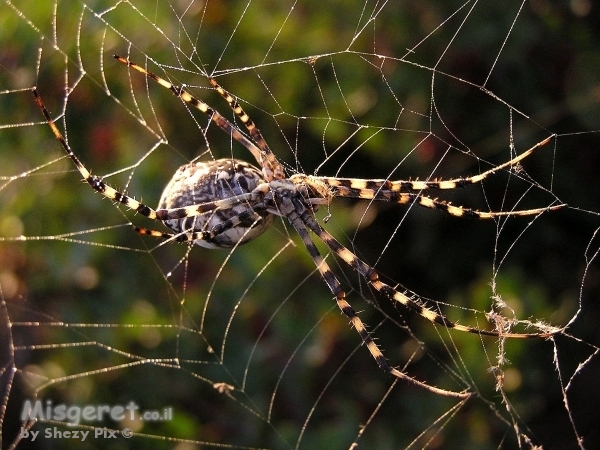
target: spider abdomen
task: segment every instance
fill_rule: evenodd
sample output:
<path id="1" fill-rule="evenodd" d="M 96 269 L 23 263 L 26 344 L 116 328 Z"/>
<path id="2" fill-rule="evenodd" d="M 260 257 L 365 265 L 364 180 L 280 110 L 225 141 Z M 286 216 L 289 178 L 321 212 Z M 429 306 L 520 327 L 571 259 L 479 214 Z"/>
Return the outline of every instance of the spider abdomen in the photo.
<path id="1" fill-rule="evenodd" d="M 240 160 L 232 159 L 220 159 L 212 161 L 191 163 L 181 166 L 164 189 L 158 205 L 158 209 L 170 209 L 202 204 L 235 197 L 252 192 L 258 185 L 266 182 L 261 171 L 252 165 Z M 198 239 L 194 243 L 207 248 L 228 248 L 248 242 L 263 233 L 273 221 L 273 215 L 247 201 L 243 201 L 230 207 L 220 208 L 189 217 L 165 220 L 164 224 L 176 233 L 189 232 L 219 232 L 209 239 Z"/>

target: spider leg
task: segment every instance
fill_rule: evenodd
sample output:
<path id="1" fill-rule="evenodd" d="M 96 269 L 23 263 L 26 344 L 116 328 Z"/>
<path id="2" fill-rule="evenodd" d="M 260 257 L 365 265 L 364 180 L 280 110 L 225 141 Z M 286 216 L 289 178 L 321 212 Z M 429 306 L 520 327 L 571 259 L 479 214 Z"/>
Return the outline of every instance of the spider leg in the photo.
<path id="1" fill-rule="evenodd" d="M 445 190 L 458 188 L 473 184 L 479 183 L 489 176 L 501 170 L 516 164 L 530 155 L 537 149 L 545 145 L 553 139 L 555 135 L 551 135 L 533 146 L 518 156 L 506 162 L 475 176 L 467 177 L 462 177 L 446 180 L 417 181 L 403 180 L 393 181 L 382 179 L 377 179 L 369 180 L 346 178 L 324 177 L 313 177 L 313 179 L 318 180 L 332 187 L 339 187 L 354 190 L 381 191 L 379 190 L 398 192 L 432 190 Z"/>
<path id="2" fill-rule="evenodd" d="M 267 163 L 269 167 L 273 172 L 275 179 L 282 179 L 285 177 L 283 169 L 275 156 L 269 147 L 266 141 L 263 137 L 260 131 L 248 115 L 242 108 L 234 97 L 228 92 L 220 86 L 214 78 L 210 77 L 209 82 L 225 100 L 233 111 L 243 123 L 254 141 L 262 151 L 262 155 L 267 159 Z M 259 161 L 262 166 L 266 163 L 263 161 Z"/>
<path id="3" fill-rule="evenodd" d="M 302 205 L 287 198 L 283 198 L 280 207 L 291 223 L 294 228 L 301 238 L 310 255 L 324 280 L 335 297 L 340 310 L 350 321 L 358 333 L 371 355 L 382 370 L 400 379 L 407 380 L 436 394 L 463 399 L 468 398 L 475 394 L 469 392 L 454 392 L 434 387 L 410 377 L 399 370 L 391 366 L 368 331 L 366 326 L 346 299 L 346 295 L 339 281 L 323 258 L 312 240 L 306 227 L 304 214 L 308 214 Z"/>
<path id="4" fill-rule="evenodd" d="M 203 101 L 193 96 L 182 88 L 174 85 L 168 81 L 162 78 L 121 56 L 114 55 L 114 58 L 157 82 L 160 85 L 172 91 L 174 95 L 204 113 L 210 116 L 211 120 L 220 128 L 250 151 L 259 164 L 262 160 L 260 149 L 245 136 L 232 124 L 215 110 Z"/>
<path id="5" fill-rule="evenodd" d="M 237 205 L 244 203 L 249 204 L 254 204 L 262 199 L 268 193 L 270 188 L 268 183 L 260 183 L 253 191 L 223 199 L 197 204 L 175 208 L 167 209 L 157 209 L 156 213 L 159 220 L 164 220 L 181 219 L 195 216 L 212 211 L 230 209 Z"/>
<path id="6" fill-rule="evenodd" d="M 157 220 L 161 218 L 154 209 L 118 191 L 106 184 L 97 176 L 91 174 L 91 173 L 73 152 L 68 145 L 62 134 L 52 119 L 36 89 L 34 87 L 32 91 L 36 103 L 41 110 L 56 139 L 58 140 L 84 179 L 92 188 L 106 197 L 116 202 L 121 203 L 143 215 L 151 219 Z"/>
<path id="7" fill-rule="evenodd" d="M 268 210 L 265 205 L 259 204 L 253 207 L 252 211 L 245 211 L 217 224 L 208 231 L 197 231 L 192 228 L 183 231 L 179 233 L 172 233 L 149 229 L 141 227 L 133 226 L 134 230 L 138 233 L 156 238 L 168 240 L 172 240 L 176 242 L 183 242 L 192 243 L 196 241 L 201 240 L 211 243 L 218 236 L 226 231 L 250 220 L 258 221 L 263 218 L 256 212 Z"/>
<path id="8" fill-rule="evenodd" d="M 154 238 L 166 240 L 166 241 L 171 240 L 175 242 L 192 242 L 196 240 L 206 240 L 206 232 L 193 232 L 187 233 L 183 232 L 179 233 L 171 233 L 137 226 L 133 226 L 134 231 L 142 235 L 150 236 Z"/>
<path id="9" fill-rule="evenodd" d="M 254 157 L 263 169 L 264 174 L 267 181 L 274 179 L 284 178 L 282 169 L 279 163 L 266 144 L 260 133 L 254 124 L 238 105 L 234 111 L 242 121 L 250 133 L 251 137 L 257 141 L 258 146 L 241 133 L 235 126 L 205 102 L 195 97 L 186 91 L 181 87 L 175 85 L 125 58 L 114 54 L 114 58 L 157 82 L 160 85 L 172 91 L 173 94 L 202 112 L 208 115 L 216 125 L 251 152 Z M 232 99 L 231 107 L 234 108 L 233 104 L 237 104 L 220 86 L 217 90 L 225 99 L 230 98 Z M 218 84 L 211 78 L 211 84 L 218 86 Z"/>
<path id="10" fill-rule="evenodd" d="M 480 329 L 455 323 L 444 316 L 427 308 L 415 294 L 406 295 L 408 292 L 400 292 L 379 279 L 379 275 L 375 270 L 336 240 L 333 236 L 323 229 L 303 205 L 298 201 L 294 201 L 300 220 L 328 246 L 332 251 L 357 272 L 362 275 L 371 286 L 390 299 L 401 304 L 417 313 L 432 323 L 460 331 L 482 335 L 506 338 L 548 338 L 560 330 L 554 329 L 546 332 L 536 333 L 513 333 L 509 331 L 497 331 Z"/>
<path id="11" fill-rule="evenodd" d="M 257 186 L 252 192 L 224 199 L 172 209 L 154 209 L 118 191 L 102 181 L 100 177 L 92 174 L 70 148 L 63 136 L 50 115 L 35 87 L 32 91 L 36 103 L 41 110 L 56 139 L 60 142 L 65 151 L 87 183 L 95 190 L 104 196 L 116 202 L 121 203 L 148 218 L 162 221 L 189 217 L 220 209 L 228 209 L 241 203 L 253 203 L 259 201 L 269 190 L 269 183 L 263 183 Z"/>
<path id="12" fill-rule="evenodd" d="M 565 204 L 560 204 L 547 207 L 524 210 L 514 210 L 497 212 L 493 211 L 488 212 L 476 210 L 466 207 L 453 205 L 449 202 L 429 197 L 421 194 L 410 192 L 401 192 L 381 189 L 377 190 L 362 188 L 361 189 L 343 186 L 331 188 L 333 197 L 344 197 L 374 200 L 379 200 L 401 204 L 410 204 L 415 203 L 421 206 L 428 208 L 441 210 L 451 215 L 459 217 L 472 217 L 480 219 L 490 219 L 505 216 L 519 216 L 536 215 L 546 211 L 556 210 L 565 206 Z"/>

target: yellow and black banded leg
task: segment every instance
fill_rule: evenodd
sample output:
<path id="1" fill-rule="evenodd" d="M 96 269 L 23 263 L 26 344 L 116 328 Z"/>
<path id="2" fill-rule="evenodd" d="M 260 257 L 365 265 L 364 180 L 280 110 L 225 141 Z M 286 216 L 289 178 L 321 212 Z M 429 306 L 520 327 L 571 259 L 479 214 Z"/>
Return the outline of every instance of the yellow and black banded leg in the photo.
<path id="1" fill-rule="evenodd" d="M 114 54 L 114 58 L 120 62 L 132 68 L 155 81 L 160 85 L 168 89 L 176 96 L 186 103 L 191 105 L 202 112 L 208 115 L 215 124 L 225 132 L 251 152 L 255 159 L 262 167 L 266 180 L 280 179 L 284 177 L 282 168 L 262 137 L 255 125 L 237 104 L 230 95 L 225 92 L 212 78 L 209 80 L 213 86 L 219 86 L 218 92 L 229 102 L 228 96 L 231 100 L 230 106 L 237 105 L 234 111 L 242 121 L 250 133 L 251 137 L 257 141 L 256 144 L 251 141 L 238 130 L 235 126 L 209 105 L 203 101 L 195 97 L 181 87 L 175 85 L 125 58 Z"/>
<path id="2" fill-rule="evenodd" d="M 193 205 L 167 209 L 156 209 L 156 215 L 159 220 L 164 220 L 182 219 L 196 216 L 210 212 L 221 210 L 228 210 L 240 204 L 258 204 L 270 190 L 268 183 L 260 183 L 253 191 L 235 196 Z"/>
<path id="3" fill-rule="evenodd" d="M 523 210 L 493 211 L 482 211 L 462 206 L 453 205 L 449 202 L 429 197 L 420 193 L 406 192 L 401 192 L 381 189 L 379 190 L 373 190 L 369 188 L 355 188 L 351 182 L 349 186 L 337 186 L 331 188 L 334 197 L 344 197 L 383 201 L 401 204 L 410 204 L 414 203 L 427 208 L 440 210 L 448 214 L 458 217 L 469 217 L 481 219 L 491 219 L 499 217 L 537 215 L 543 212 L 555 210 L 564 207 L 565 203 L 546 207 Z M 352 180 L 361 182 L 367 180 Z"/>
<path id="4" fill-rule="evenodd" d="M 420 386 L 436 394 L 459 398 L 463 399 L 471 397 L 473 393 L 465 391 L 461 392 L 450 391 L 434 387 L 420 381 L 416 380 L 390 365 L 373 339 L 366 326 L 346 299 L 346 295 L 338 280 L 328 265 L 322 257 L 315 244 L 310 238 L 308 230 L 304 223 L 305 221 L 297 211 L 292 211 L 286 215 L 294 228 L 301 238 L 306 248 L 325 282 L 335 297 L 338 306 L 343 314 L 348 318 L 379 367 L 386 372 L 400 379 L 407 380 Z"/>
<path id="5" fill-rule="evenodd" d="M 385 296 L 417 313 L 432 323 L 459 331 L 482 335 L 506 338 L 547 338 L 560 331 L 554 328 L 538 333 L 514 333 L 507 331 L 486 330 L 454 323 L 444 316 L 429 309 L 414 295 L 409 296 L 405 293 L 400 292 L 381 280 L 377 272 L 340 243 L 333 236 L 323 229 L 309 212 L 297 202 L 293 200 L 298 212 L 301 221 L 314 233 L 338 256 L 358 273 L 363 276 L 368 283 Z"/>
<path id="6" fill-rule="evenodd" d="M 415 181 L 407 180 L 401 180 L 393 181 L 382 179 L 371 179 L 367 180 L 347 178 L 325 177 L 313 177 L 332 187 L 342 187 L 375 191 L 383 190 L 397 192 L 405 192 L 409 191 L 418 192 L 428 190 L 449 190 L 467 186 L 473 184 L 479 183 L 489 176 L 501 170 L 515 165 L 532 154 L 537 149 L 545 145 L 553 139 L 556 135 L 551 135 L 533 146 L 521 154 L 510 160 L 480 174 L 469 177 L 462 177 L 446 180 Z"/>
<path id="7" fill-rule="evenodd" d="M 266 163 L 273 172 L 274 176 L 274 179 L 283 179 L 285 176 L 282 167 L 253 121 L 243 109 L 232 95 L 219 85 L 217 81 L 214 78 L 210 77 L 209 82 L 215 89 L 225 100 L 233 111 L 245 126 L 253 140 L 262 151 L 267 160 Z M 265 161 L 260 163 L 264 165 Z"/>
<path id="8" fill-rule="evenodd" d="M 85 180 L 93 189 L 109 199 L 122 204 L 151 219 L 161 220 L 154 209 L 116 190 L 102 181 L 99 177 L 91 174 L 91 173 L 73 152 L 67 143 L 62 134 L 51 117 L 36 89 L 34 87 L 32 91 L 36 103 L 42 112 L 47 122 L 55 137 L 60 143 L 69 157 Z"/>
<path id="9" fill-rule="evenodd" d="M 268 183 L 262 183 L 251 192 L 224 199 L 172 209 L 155 209 L 129 196 L 118 191 L 102 181 L 100 177 L 92 174 L 70 148 L 45 106 L 35 87 L 32 91 L 36 103 L 42 112 L 52 132 L 84 179 L 93 189 L 109 199 L 122 204 L 129 208 L 150 219 L 163 221 L 191 217 L 208 212 L 220 209 L 229 209 L 236 205 L 243 203 L 253 203 L 260 200 L 269 190 Z"/>
<path id="10" fill-rule="evenodd" d="M 169 241 L 187 243 L 193 243 L 199 240 L 211 242 L 221 234 L 230 229 L 252 220 L 257 222 L 263 218 L 257 212 L 267 210 L 266 206 L 257 205 L 250 211 L 245 211 L 226 220 L 217 224 L 209 231 L 196 231 L 192 228 L 176 233 L 165 232 L 136 226 L 133 226 L 134 230 L 139 234 Z"/>

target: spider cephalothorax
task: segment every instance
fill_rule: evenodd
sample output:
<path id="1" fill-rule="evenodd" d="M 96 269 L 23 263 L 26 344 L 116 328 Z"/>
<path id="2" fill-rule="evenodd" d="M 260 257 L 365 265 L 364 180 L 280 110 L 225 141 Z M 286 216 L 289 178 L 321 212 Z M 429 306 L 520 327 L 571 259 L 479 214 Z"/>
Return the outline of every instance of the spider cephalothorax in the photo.
<path id="1" fill-rule="evenodd" d="M 455 323 L 431 308 L 415 293 L 395 288 L 381 280 L 374 269 L 338 241 L 320 225 L 313 214 L 318 205 L 327 205 L 337 196 L 405 204 L 415 203 L 424 207 L 438 209 L 457 217 L 469 216 L 479 219 L 492 219 L 500 217 L 536 215 L 565 206 L 561 204 L 527 210 L 481 211 L 457 205 L 426 195 L 432 190 L 451 190 L 478 183 L 498 171 L 511 168 L 551 140 L 550 136 L 509 161 L 474 176 L 443 180 L 422 181 L 375 179 L 370 180 L 306 175 L 299 173 L 286 177 L 283 168 L 256 126 L 234 98 L 211 77 L 208 81 L 227 102 L 246 129 L 248 136 L 207 104 L 186 91 L 123 57 L 115 56 L 118 61 L 154 80 L 185 102 L 208 115 L 215 124 L 248 150 L 259 164 L 260 169 L 238 159 L 224 159 L 188 164 L 179 168 L 165 189 L 156 210 L 112 188 L 90 172 L 70 148 L 34 89 L 34 96 L 52 131 L 85 180 L 95 190 L 111 200 L 125 205 L 150 219 L 162 221 L 173 233 L 133 227 L 139 233 L 164 239 L 198 244 L 207 248 L 232 247 L 250 241 L 265 231 L 276 216 L 285 217 L 297 232 L 341 310 L 350 321 L 380 368 L 397 378 L 406 379 L 439 394 L 463 398 L 474 395 L 470 392 L 453 392 L 425 385 L 390 365 L 360 318 L 347 301 L 345 291 L 312 240 L 310 233 L 314 234 L 336 255 L 364 278 L 369 285 L 391 301 L 406 307 L 433 323 L 458 331 L 505 338 L 524 338 L 547 337 L 559 332 L 558 328 L 536 324 L 538 332 L 516 333 L 510 330 L 515 321 L 500 320 L 497 314 L 489 314 L 495 330 L 488 330 Z"/>

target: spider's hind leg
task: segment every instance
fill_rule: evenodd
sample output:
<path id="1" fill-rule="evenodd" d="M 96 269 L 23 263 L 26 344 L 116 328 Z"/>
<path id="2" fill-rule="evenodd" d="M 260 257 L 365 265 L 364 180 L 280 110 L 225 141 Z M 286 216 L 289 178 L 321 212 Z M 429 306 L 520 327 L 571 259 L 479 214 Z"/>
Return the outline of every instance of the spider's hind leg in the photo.
<path id="1" fill-rule="evenodd" d="M 282 167 L 265 140 L 260 131 L 247 113 L 242 108 L 234 97 L 222 87 L 218 83 L 214 78 L 210 77 L 209 82 L 228 104 L 233 111 L 242 122 L 248 131 L 253 140 L 261 150 L 261 159 L 260 164 L 264 167 L 266 166 L 272 174 L 274 179 L 284 179 L 285 175 Z"/>
<path id="2" fill-rule="evenodd" d="M 62 146 L 64 150 L 84 179 L 95 191 L 101 194 L 105 197 L 115 202 L 120 203 L 144 216 L 154 220 L 159 219 L 157 212 L 152 208 L 138 201 L 133 198 L 118 191 L 102 181 L 100 177 L 92 174 L 70 148 L 62 134 L 51 117 L 36 89 L 33 87 L 32 92 L 36 103 L 42 112 L 49 126 L 55 137 Z"/>
<path id="3" fill-rule="evenodd" d="M 258 224 L 264 220 L 268 220 L 269 216 L 266 218 L 259 215 L 259 212 L 267 210 L 266 206 L 259 205 L 255 205 L 252 210 L 247 210 L 235 215 L 224 221 L 220 222 L 208 231 L 200 230 L 196 230 L 194 226 L 196 220 L 192 220 L 191 226 L 174 233 L 170 233 L 141 227 L 133 226 L 134 230 L 140 234 L 168 241 L 194 243 L 207 248 L 228 248 L 233 247 L 238 244 L 242 244 L 248 241 L 247 236 L 252 233 L 253 226 Z M 228 231 L 236 229 L 240 231 L 231 236 L 227 235 Z"/>
<path id="4" fill-rule="evenodd" d="M 209 116 L 216 125 L 251 152 L 255 159 L 261 166 L 267 181 L 285 178 L 283 168 L 268 146 L 257 127 L 233 97 L 218 84 L 213 78 L 209 78 L 210 83 L 227 102 L 244 125 L 248 131 L 252 140 L 248 139 L 241 131 L 218 112 L 202 100 L 192 95 L 181 87 L 175 85 L 122 56 L 114 55 L 115 59 L 148 77 L 169 90 L 183 101 Z"/>

